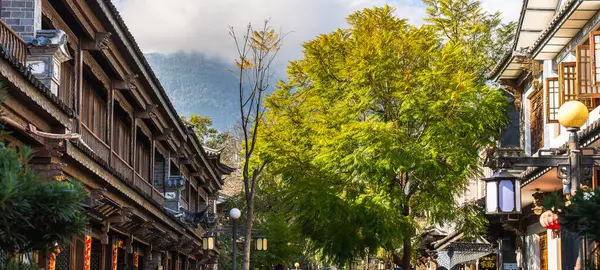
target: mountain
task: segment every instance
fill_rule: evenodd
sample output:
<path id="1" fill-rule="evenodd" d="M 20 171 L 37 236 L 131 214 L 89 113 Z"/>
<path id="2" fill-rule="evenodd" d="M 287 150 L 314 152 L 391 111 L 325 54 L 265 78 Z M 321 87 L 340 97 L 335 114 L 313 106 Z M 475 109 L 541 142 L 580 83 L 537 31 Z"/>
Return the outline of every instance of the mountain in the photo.
<path id="1" fill-rule="evenodd" d="M 229 70 L 234 67 L 208 57 L 201 53 L 178 52 L 171 54 L 150 53 L 145 55 L 153 70 L 162 84 L 179 115 L 188 117 L 190 113 L 209 117 L 213 120 L 213 126 L 221 131 L 225 131 L 239 119 L 239 93 L 237 76 Z"/>

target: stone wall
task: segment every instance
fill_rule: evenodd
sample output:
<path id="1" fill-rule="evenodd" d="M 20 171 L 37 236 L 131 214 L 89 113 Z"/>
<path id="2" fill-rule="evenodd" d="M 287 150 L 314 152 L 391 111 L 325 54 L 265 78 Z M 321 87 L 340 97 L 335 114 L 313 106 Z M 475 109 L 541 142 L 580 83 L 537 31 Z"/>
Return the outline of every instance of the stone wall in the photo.
<path id="1" fill-rule="evenodd" d="M 16 32 L 22 36 L 27 42 L 31 41 L 35 36 L 35 32 L 41 29 L 41 0 L 12 0 L 8 1 L 1 1 L 1 7 L 0 18 Z"/>

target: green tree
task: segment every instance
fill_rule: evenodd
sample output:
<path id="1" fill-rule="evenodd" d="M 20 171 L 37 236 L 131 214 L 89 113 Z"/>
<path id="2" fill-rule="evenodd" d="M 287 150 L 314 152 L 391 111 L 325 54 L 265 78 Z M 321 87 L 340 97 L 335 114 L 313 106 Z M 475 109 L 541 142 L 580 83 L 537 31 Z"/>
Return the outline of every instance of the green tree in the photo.
<path id="1" fill-rule="evenodd" d="M 287 82 L 281 82 L 273 95 L 268 98 L 264 132 L 259 140 L 260 157 L 272 161 L 272 170 L 282 178 L 285 198 L 293 213 L 292 223 L 303 236 L 307 237 L 310 249 L 317 250 L 329 261 L 344 264 L 376 252 L 380 247 L 395 252 L 401 246 L 403 252 L 395 255 L 395 262 L 409 270 L 413 239 L 418 236 L 420 225 L 416 220 L 425 220 L 427 224 L 440 224 L 457 218 L 455 198 L 478 171 L 479 150 L 493 143 L 505 121 L 504 113 L 506 101 L 501 92 L 486 85 L 484 74 L 490 63 L 489 54 L 480 52 L 460 33 L 444 37 L 439 33 L 447 30 L 444 24 L 430 23 L 417 28 L 394 16 L 394 8 L 387 6 L 357 11 L 348 18 L 349 28 L 322 35 L 304 44 L 304 58 L 289 64 Z M 478 27 L 476 31 L 496 31 L 488 27 Z M 452 3 L 460 1 L 447 0 L 434 3 Z M 471 216 L 473 211 L 461 211 Z"/>
<path id="2" fill-rule="evenodd" d="M 236 162 L 235 157 L 235 153 L 237 149 L 235 139 L 229 131 L 220 132 L 212 126 L 213 122 L 209 116 L 203 116 L 192 114 L 190 114 L 189 121 L 185 116 L 181 116 L 182 121 L 191 127 L 204 146 L 217 150 L 222 150 L 222 162 L 232 164 Z"/>
<path id="3" fill-rule="evenodd" d="M 80 184 L 67 181 L 58 181 L 41 179 L 30 169 L 28 165 L 33 153 L 29 148 L 10 146 L 4 143 L 0 143 L 0 214 L 0 250 L 9 257 L 0 264 L 0 269 L 29 269 L 29 267 L 12 261 L 17 254 L 27 254 L 32 251 L 39 251 L 43 254 L 55 250 L 56 244 L 61 245 L 69 244 L 72 237 L 83 233 L 86 222 L 86 215 L 81 206 L 86 196 L 86 192 Z M 8 135 L 2 132 L 2 123 L 0 123 L 0 135 Z"/>
<path id="4" fill-rule="evenodd" d="M 269 89 L 273 74 L 271 66 L 281 47 L 283 37 L 274 30 L 267 19 L 262 26 L 256 31 L 250 23 L 242 37 L 238 37 L 232 27 L 230 27 L 230 35 L 234 40 L 238 54 L 236 61 L 239 92 L 240 129 L 241 161 L 241 170 L 243 185 L 243 193 L 246 207 L 243 212 L 246 217 L 245 222 L 246 231 L 244 236 L 243 269 L 250 270 L 251 248 L 251 231 L 254 220 L 254 203 L 257 185 L 261 181 L 263 170 L 270 160 L 257 158 L 255 154 L 256 146 L 262 131 L 262 121 L 264 113 L 263 99 Z"/>

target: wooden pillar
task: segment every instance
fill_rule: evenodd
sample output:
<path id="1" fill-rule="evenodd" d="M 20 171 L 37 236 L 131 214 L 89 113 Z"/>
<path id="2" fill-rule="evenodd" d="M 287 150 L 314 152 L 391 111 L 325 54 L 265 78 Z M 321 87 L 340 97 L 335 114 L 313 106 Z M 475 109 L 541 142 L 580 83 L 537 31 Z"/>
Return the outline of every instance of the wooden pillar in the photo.
<path id="1" fill-rule="evenodd" d="M 77 117 L 76 126 L 76 132 L 81 134 L 81 130 L 82 120 L 81 118 L 83 107 L 82 103 L 83 97 L 83 51 L 81 46 L 81 42 L 79 42 L 77 54 L 77 58 L 75 70 L 76 70 L 76 86 L 75 84 L 76 90 L 76 107 L 75 109 Z"/>
<path id="2" fill-rule="evenodd" d="M 103 243 L 101 245 L 101 253 L 100 257 L 99 268 L 100 270 L 104 270 L 106 269 L 107 251 L 107 245 Z"/>
<path id="3" fill-rule="evenodd" d="M 132 157 L 131 160 L 133 169 L 132 176 L 132 181 L 135 181 L 136 163 L 136 157 L 137 129 L 137 119 L 134 114 L 132 117 L 132 132 L 131 130 L 132 138 L 131 149 L 132 149 L 131 153 Z"/>
<path id="4" fill-rule="evenodd" d="M 152 139 L 151 140 L 151 147 L 150 160 L 149 177 L 148 181 L 149 181 L 151 186 L 153 186 L 155 185 L 154 180 L 154 174 L 155 160 L 156 144 L 156 140 Z"/>
<path id="5" fill-rule="evenodd" d="M 163 196 L 166 191 L 166 188 L 167 180 L 170 175 L 171 157 L 171 151 L 167 149 L 164 156 L 165 160 L 164 176 L 162 180 L 163 182 Z"/>
<path id="6" fill-rule="evenodd" d="M 107 115 L 108 131 L 107 137 L 108 136 L 107 140 L 109 148 L 109 157 L 108 163 L 112 166 L 113 151 L 114 139 L 113 141 L 114 123 L 114 92 L 115 90 L 111 83 L 109 91 L 108 100 L 108 111 Z"/>

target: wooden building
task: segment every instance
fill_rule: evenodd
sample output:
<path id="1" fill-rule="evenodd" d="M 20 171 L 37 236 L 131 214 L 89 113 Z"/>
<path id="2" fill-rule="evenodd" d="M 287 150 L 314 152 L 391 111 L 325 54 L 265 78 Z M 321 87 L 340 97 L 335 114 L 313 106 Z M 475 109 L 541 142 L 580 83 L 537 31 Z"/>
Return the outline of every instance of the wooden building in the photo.
<path id="1" fill-rule="evenodd" d="M 600 1 L 588 0 L 524 0 L 513 46 L 496 65 L 489 75 L 489 79 L 497 82 L 512 98 L 512 107 L 516 109 L 517 117 L 512 119 L 517 135 L 517 144 L 511 146 L 521 148 L 525 156 L 539 156 L 550 149 L 565 148 L 570 133 L 557 122 L 558 111 L 562 104 L 571 100 L 579 100 L 588 106 L 590 118 L 578 134 L 581 147 L 600 147 Z M 523 171 L 519 169 L 521 180 L 520 196 L 523 211 L 520 215 L 492 220 L 502 242 L 502 259 L 500 266 L 520 267 L 524 269 L 559 270 L 575 269 L 578 247 L 573 242 L 574 236 L 563 233 L 559 235 L 541 225 L 539 215 L 545 210 L 541 202 L 548 193 L 563 190 L 563 184 L 555 167 L 530 167 Z M 593 188 L 599 187 L 600 168 L 596 167 L 589 172 L 591 177 L 583 179 L 581 185 Z M 589 242 L 588 252 L 594 250 L 594 244 Z"/>
<path id="2" fill-rule="evenodd" d="M 194 133 L 182 122 L 118 12 L 110 0 L 2 0 L 1 4 L 0 39 L 0 78 L 8 87 L 2 107 L 2 118 L 11 134 L 0 139 L 14 145 L 27 145 L 37 151 L 31 165 L 39 173 L 56 180 L 72 179 L 83 183 L 90 194 L 86 206 L 90 219 L 85 235 L 77 238 L 54 259 L 40 259 L 40 265 L 54 264 L 56 269 L 167 269 L 171 270 L 204 269 L 215 263 L 218 256 L 216 250 L 204 250 L 201 246 L 206 227 L 216 220 L 216 196 L 223 183 L 223 175 L 231 173 L 233 169 L 220 163 L 220 152 L 204 148 Z"/>

